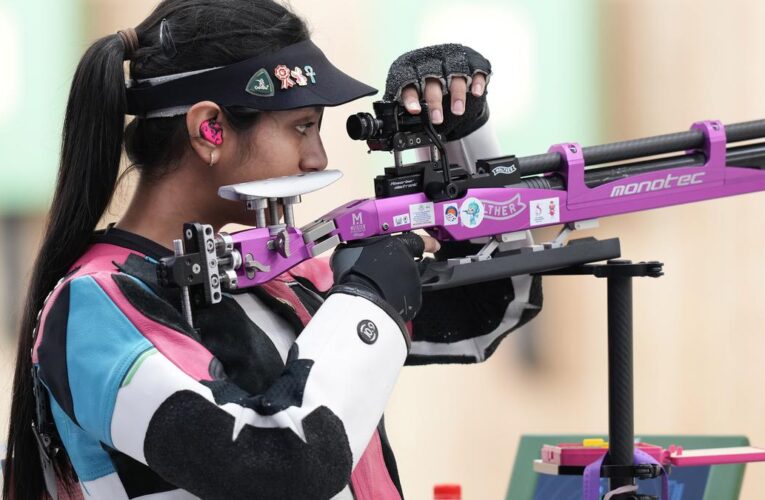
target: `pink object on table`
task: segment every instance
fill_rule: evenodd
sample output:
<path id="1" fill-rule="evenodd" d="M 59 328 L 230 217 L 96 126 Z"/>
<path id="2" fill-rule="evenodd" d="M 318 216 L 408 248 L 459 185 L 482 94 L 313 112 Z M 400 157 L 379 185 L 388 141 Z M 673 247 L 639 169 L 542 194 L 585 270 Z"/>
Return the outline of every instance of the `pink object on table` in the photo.
<path id="1" fill-rule="evenodd" d="M 720 448 L 708 449 L 686 450 L 679 449 L 669 453 L 665 461 L 677 467 L 728 464 L 743 463 L 765 461 L 765 449 L 753 447 L 732 447 L 730 448 Z"/>
<path id="2" fill-rule="evenodd" d="M 686 450 L 680 446 L 672 445 L 665 450 L 660 446 L 643 443 L 636 443 L 635 448 L 646 453 L 660 463 L 679 467 L 717 465 L 756 462 L 765 461 L 765 449 L 754 447 L 740 447 Z M 562 443 L 556 446 L 552 445 L 544 445 L 541 450 L 541 458 L 544 463 L 563 466 L 586 466 L 594 462 L 607 452 L 607 444 L 603 441 L 601 445 L 585 445 L 581 443 Z"/>
<path id="3" fill-rule="evenodd" d="M 601 446 L 585 446 L 581 443 L 562 443 L 556 446 L 552 445 L 543 445 L 541 452 L 541 459 L 545 463 L 567 466 L 586 466 L 594 462 L 607 452 L 607 445 Z M 636 443 L 635 448 L 645 452 L 659 462 L 662 462 L 664 451 L 662 447 L 643 443 Z"/>

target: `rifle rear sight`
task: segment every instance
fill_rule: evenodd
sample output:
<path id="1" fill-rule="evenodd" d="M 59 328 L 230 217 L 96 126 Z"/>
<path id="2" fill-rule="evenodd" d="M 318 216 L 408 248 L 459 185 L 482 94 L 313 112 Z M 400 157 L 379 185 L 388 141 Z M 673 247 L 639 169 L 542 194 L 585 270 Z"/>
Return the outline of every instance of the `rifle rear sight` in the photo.
<path id="1" fill-rule="evenodd" d="M 469 188 L 488 187 L 502 187 L 519 182 L 520 177 L 515 156 L 510 156 L 487 160 L 479 160 L 475 174 L 458 165 L 449 163 L 448 155 L 443 142 L 443 136 L 437 132 L 430 119 L 426 101 L 420 101 L 421 111 L 418 115 L 413 115 L 397 102 L 378 101 L 373 103 L 374 115 L 367 113 L 358 113 L 347 118 L 346 129 L 350 139 L 366 141 L 370 151 L 391 151 L 394 156 L 394 166 L 385 169 L 385 174 L 375 178 L 375 197 L 382 198 L 422 192 L 432 201 L 440 201 L 464 197 Z M 421 148 L 428 148 L 430 159 L 408 164 L 403 164 L 402 151 Z"/>

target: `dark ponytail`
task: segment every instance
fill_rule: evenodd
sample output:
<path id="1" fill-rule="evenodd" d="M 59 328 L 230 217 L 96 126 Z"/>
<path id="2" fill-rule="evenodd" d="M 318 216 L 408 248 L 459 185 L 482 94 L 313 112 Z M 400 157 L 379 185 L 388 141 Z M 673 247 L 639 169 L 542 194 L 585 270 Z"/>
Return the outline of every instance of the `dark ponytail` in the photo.
<path id="1" fill-rule="evenodd" d="M 42 244 L 35 263 L 21 320 L 15 373 L 2 498 L 6 500 L 40 500 L 44 493 L 44 484 L 36 442 L 31 425 L 35 409 L 31 376 L 32 332 L 46 296 L 87 248 L 92 233 L 111 200 L 117 183 L 124 134 L 128 156 L 142 174 L 159 175 L 181 156 L 188 142 L 184 116 L 153 119 L 135 119 L 125 132 L 126 101 L 123 65 L 125 49 L 121 36 L 115 34 L 96 41 L 82 58 L 73 79 L 65 116 L 59 174 Z M 147 78 L 229 64 L 257 55 L 275 51 L 308 38 L 308 31 L 303 21 L 280 4 L 270 0 L 164 0 L 136 30 L 140 47 L 133 55 L 130 67 L 132 78 Z M 76 487 L 76 476 L 65 454 L 60 453 L 55 464 L 59 479 L 70 488 Z M 254 123 L 253 114 L 244 110 L 224 109 L 236 129 L 245 130 Z M 163 19 L 173 38 L 174 51 L 170 52 L 160 42 L 159 30 Z"/>
<path id="2" fill-rule="evenodd" d="M 35 263 L 21 321 L 11 409 L 3 498 L 8 499 L 12 490 L 14 500 L 39 500 L 44 490 L 37 445 L 31 426 L 35 405 L 32 389 L 30 352 L 33 346 L 32 331 L 45 297 L 87 247 L 91 234 L 110 201 L 114 191 L 119 168 L 126 106 L 123 66 L 124 47 L 118 35 L 98 39 L 83 57 L 74 75 L 64 121 L 59 175 L 40 252 Z M 60 475 L 71 483 L 73 473 L 63 454 L 56 464 Z"/>

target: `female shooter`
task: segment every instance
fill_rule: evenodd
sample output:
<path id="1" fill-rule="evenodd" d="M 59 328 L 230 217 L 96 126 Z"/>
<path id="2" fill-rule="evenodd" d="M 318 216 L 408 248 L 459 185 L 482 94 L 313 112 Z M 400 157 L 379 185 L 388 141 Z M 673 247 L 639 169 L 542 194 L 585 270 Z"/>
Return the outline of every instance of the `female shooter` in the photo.
<path id="1" fill-rule="evenodd" d="M 425 246 L 419 238 L 383 238 L 337 249 L 334 273 L 320 261 L 311 261 L 261 287 L 225 297 L 219 305 L 194 311 L 194 329 L 182 318 L 179 291 L 157 287 L 155 265 L 180 235 L 183 222 L 200 221 L 219 229 L 227 223 L 249 223 L 240 205 L 217 197 L 218 186 L 325 169 L 327 160 L 318 131 L 323 110 L 375 92 L 338 70 L 311 41 L 300 18 L 272 0 L 165 0 L 138 27 L 99 39 L 85 54 L 74 76 L 64 124 L 60 173 L 47 227 L 30 286 L 20 335 L 3 498 L 39 500 L 46 490 L 55 498 L 383 498 L 402 498 L 394 460 L 380 417 L 403 363 L 473 362 L 485 359 L 507 333 L 535 315 L 542 296 L 529 278 L 515 278 L 422 297 L 415 257 Z M 450 141 L 476 136 L 487 119 L 484 90 L 491 67 L 471 50 L 452 45 L 411 52 L 393 64 L 385 97 L 400 100 L 415 114 L 420 90 L 430 105 L 433 120 Z M 129 208 L 115 226 L 93 233 L 114 192 L 123 145 L 141 178 Z M 130 60 L 130 81 L 126 89 L 123 63 Z M 125 115 L 137 117 L 125 128 Z M 411 339 L 405 322 L 413 320 Z"/>

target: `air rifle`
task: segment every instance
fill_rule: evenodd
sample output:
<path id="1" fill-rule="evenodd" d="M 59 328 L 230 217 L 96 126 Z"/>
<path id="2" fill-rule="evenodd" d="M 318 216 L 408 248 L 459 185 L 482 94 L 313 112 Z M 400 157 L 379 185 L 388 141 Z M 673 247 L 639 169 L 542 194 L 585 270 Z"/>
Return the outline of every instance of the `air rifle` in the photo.
<path id="1" fill-rule="evenodd" d="M 302 227 L 296 227 L 293 208 L 304 194 L 320 189 L 341 178 L 340 172 L 329 170 L 220 187 L 219 195 L 227 199 L 241 201 L 254 216 L 255 227 L 237 232 L 215 234 L 211 226 L 198 223 L 184 224 L 184 240 L 175 240 L 175 256 L 162 259 L 157 269 L 160 285 L 182 287 L 185 317 L 191 321 L 190 305 L 203 306 L 220 302 L 223 292 L 263 284 L 306 260 L 326 252 L 342 242 L 421 229 L 442 242 L 476 240 L 484 245 L 472 255 L 430 262 L 422 276 L 424 289 L 441 289 L 521 274 L 538 273 L 621 256 L 618 239 L 583 238 L 566 241 L 573 230 L 595 227 L 601 217 L 765 190 L 765 120 L 724 125 L 714 120 L 695 122 L 688 131 L 584 148 L 576 143 L 555 144 L 545 154 L 481 159 L 468 168 L 450 163 L 442 137 L 430 122 L 425 102 L 421 115 L 410 115 L 396 102 L 379 101 L 373 104 L 375 114 L 359 113 L 348 118 L 347 129 L 350 138 L 366 141 L 371 151 L 392 151 L 395 164 L 374 180 L 376 197 L 351 201 Z M 551 242 L 508 250 L 501 244 L 525 239 L 526 230 L 562 224 L 561 233 Z M 430 152 L 427 160 L 403 164 L 402 151 L 421 148 Z"/>

